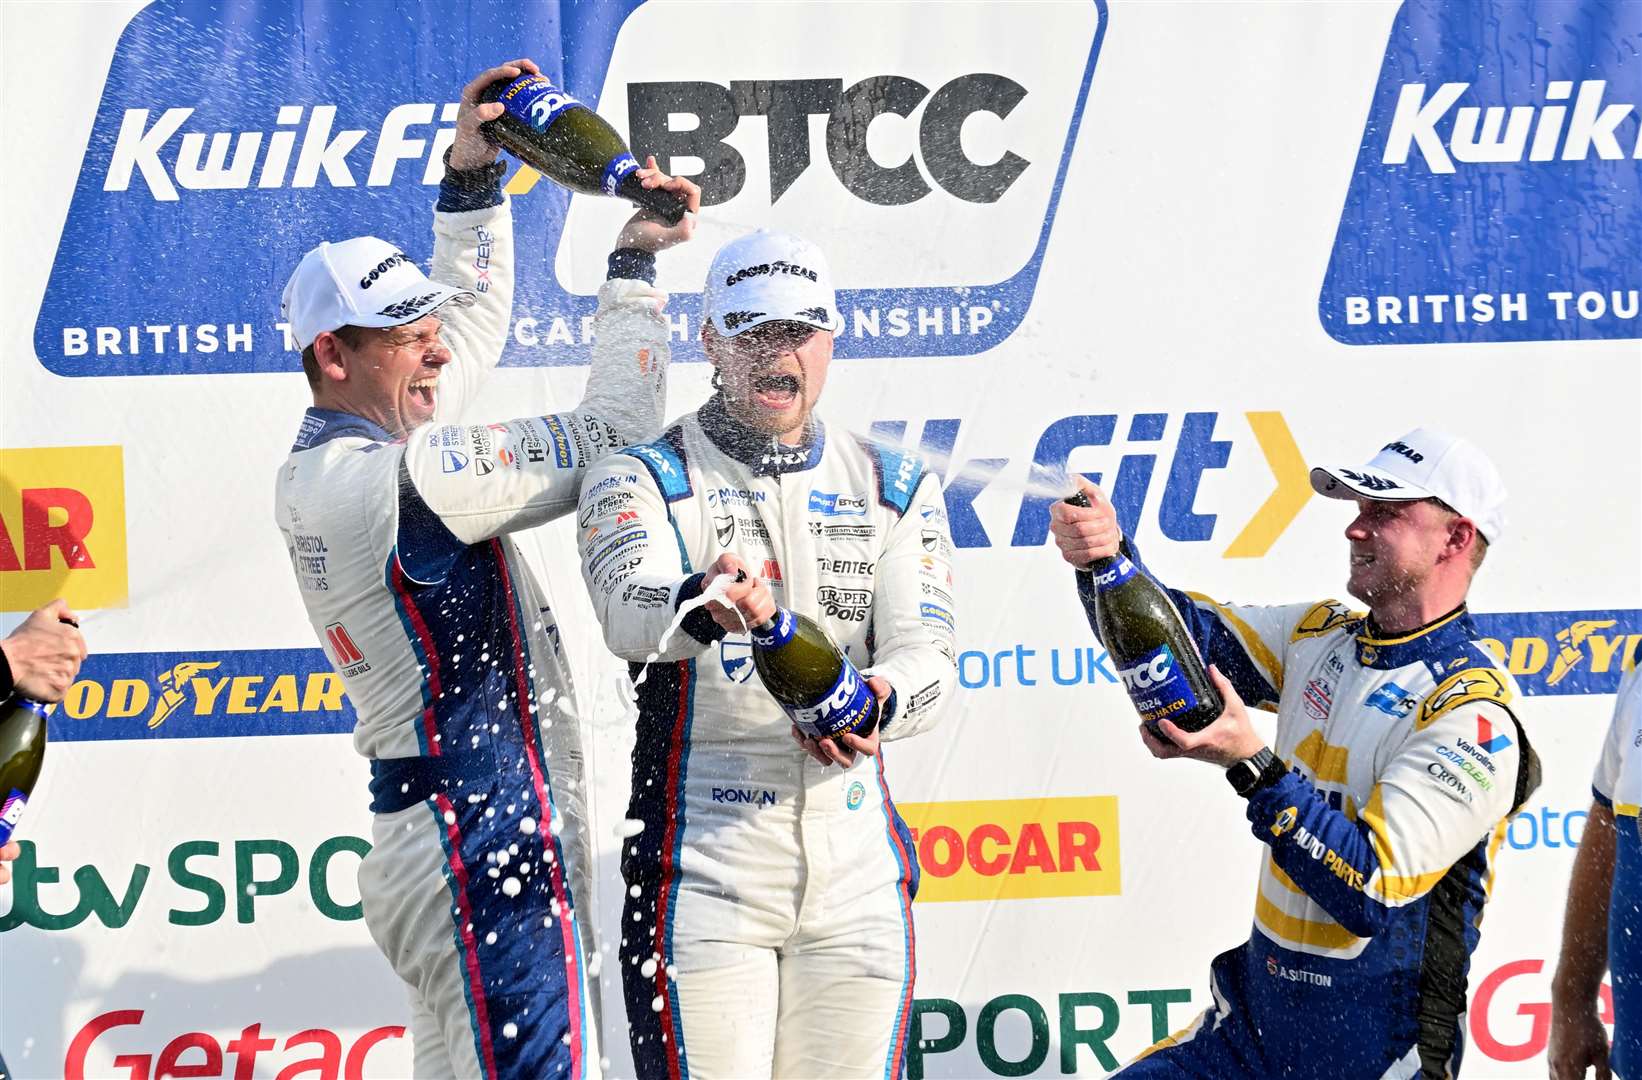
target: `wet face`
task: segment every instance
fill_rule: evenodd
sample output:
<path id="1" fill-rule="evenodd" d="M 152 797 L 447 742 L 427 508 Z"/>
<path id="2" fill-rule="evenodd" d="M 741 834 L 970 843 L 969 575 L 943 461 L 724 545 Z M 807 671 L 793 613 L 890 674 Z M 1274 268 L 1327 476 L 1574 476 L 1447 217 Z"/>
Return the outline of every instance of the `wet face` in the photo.
<path id="1" fill-rule="evenodd" d="M 1386 501 L 1358 498 L 1358 515 L 1346 529 L 1350 561 L 1347 591 L 1374 609 L 1418 593 L 1434 572 L 1449 544 L 1453 524 L 1460 519 L 1454 512 L 1430 500 L 1408 501 Z"/>
<path id="2" fill-rule="evenodd" d="M 797 443 L 823 388 L 833 352 L 833 334 L 799 322 L 777 321 L 762 324 L 731 338 L 720 337 L 710 325 L 704 331 L 704 345 L 710 360 L 720 373 L 725 401 L 730 414 L 745 427 Z"/>
<path id="3" fill-rule="evenodd" d="M 440 336 L 441 319 L 431 314 L 411 323 L 389 328 L 360 330 L 350 336 L 357 344 L 351 345 L 340 335 L 331 335 L 340 361 L 340 379 L 331 370 L 325 373 L 335 384 L 336 397 L 350 412 L 375 422 L 397 438 L 432 419 L 437 401 L 438 382 L 442 369 L 452 358 Z"/>

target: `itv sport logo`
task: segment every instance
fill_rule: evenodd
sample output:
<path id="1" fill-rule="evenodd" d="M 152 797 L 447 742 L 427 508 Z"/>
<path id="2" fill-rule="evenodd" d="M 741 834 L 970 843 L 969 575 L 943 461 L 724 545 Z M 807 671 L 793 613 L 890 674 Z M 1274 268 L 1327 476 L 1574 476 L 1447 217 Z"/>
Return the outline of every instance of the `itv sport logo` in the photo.
<path id="1" fill-rule="evenodd" d="M 320 241 L 367 233 L 390 238 L 424 266 L 432 246 L 425 214 L 454 135 L 455 95 L 481 57 L 515 56 L 521 42 L 562 42 L 558 53 L 535 55 L 545 74 L 629 133 L 637 156 L 655 152 L 665 168 L 700 178 L 721 221 L 773 225 L 807 234 L 828 249 L 841 290 L 838 356 L 966 356 L 994 347 L 1018 327 L 1031 303 L 1107 21 L 1105 0 L 1054 6 L 1029 22 L 996 5 L 955 6 L 931 24 L 918 4 L 707 9 L 689 19 L 630 0 L 588 5 L 528 3 L 473 20 L 462 0 L 425 0 L 414 20 L 385 17 L 375 4 L 252 4 L 245 0 L 159 0 L 133 17 L 116 49 L 35 328 L 36 355 L 57 375 L 88 376 L 297 371 L 300 358 L 277 314 L 280 288 L 302 253 Z M 505 187 L 517 202 L 515 318 L 503 365 L 586 363 L 603 261 L 569 254 L 604 251 L 623 212 L 605 200 L 577 198 L 517 167 Z M 676 357 L 694 357 L 699 297 L 669 282 Z M 757 43 L 801 36 L 808 46 L 792 70 L 770 70 Z M 675 253 L 681 281 L 700 282 L 712 252 L 710 243 Z M 361 71 L 359 54 L 418 58 Z M 1030 45 L 1046 33 L 1077 45 L 1044 54 Z M 187 69 L 148 62 L 156 52 L 190 57 Z"/>

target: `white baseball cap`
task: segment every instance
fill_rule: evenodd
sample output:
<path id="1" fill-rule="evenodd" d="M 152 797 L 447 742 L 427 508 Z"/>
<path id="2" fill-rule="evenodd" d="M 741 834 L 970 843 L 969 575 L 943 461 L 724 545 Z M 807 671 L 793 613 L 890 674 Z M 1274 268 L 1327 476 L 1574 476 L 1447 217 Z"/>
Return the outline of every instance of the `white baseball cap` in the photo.
<path id="1" fill-rule="evenodd" d="M 703 318 L 710 321 L 720 336 L 733 337 L 753 327 L 771 321 L 795 321 L 834 332 L 842 327 L 827 261 L 817 246 L 791 234 L 759 230 L 726 243 L 716 254 L 708 274 L 703 301 Z"/>
<path id="2" fill-rule="evenodd" d="M 1323 496 L 1339 499 L 1365 498 L 1382 501 L 1410 501 L 1435 497 L 1472 522 L 1487 541 L 1496 542 L 1504 532 L 1506 488 L 1495 466 L 1479 448 L 1462 438 L 1430 428 L 1419 428 L 1384 446 L 1365 466 L 1330 466 L 1312 468 L 1310 476 L 1313 489 Z"/>
<path id="3" fill-rule="evenodd" d="M 285 286 L 281 301 L 281 312 L 299 349 L 306 349 L 321 332 L 333 332 L 343 326 L 388 327 L 414 322 L 450 302 L 466 305 L 477 299 L 474 293 L 430 280 L 397 246 L 368 235 L 334 243 L 322 243 L 305 254 Z"/>

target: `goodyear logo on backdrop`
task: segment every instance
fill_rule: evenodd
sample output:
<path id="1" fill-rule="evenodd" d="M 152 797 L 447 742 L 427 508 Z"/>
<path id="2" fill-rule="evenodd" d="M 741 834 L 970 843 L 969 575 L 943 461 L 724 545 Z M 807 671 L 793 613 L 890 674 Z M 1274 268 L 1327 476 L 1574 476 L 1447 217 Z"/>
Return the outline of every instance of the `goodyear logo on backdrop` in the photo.
<path id="1" fill-rule="evenodd" d="M 343 733 L 351 731 L 356 717 L 344 693 L 342 680 L 318 648 L 90 655 L 60 707 L 49 717 L 50 740 L 95 740 Z"/>
<path id="2" fill-rule="evenodd" d="M 917 902 L 929 902 L 1115 895 L 1121 892 L 1117 798 L 1113 796 L 897 804 L 913 835 L 921 873 Z"/>
<path id="3" fill-rule="evenodd" d="M 31 611 L 60 596 L 75 608 L 123 607 L 129 597 L 122 448 L 118 446 L 0 449 L 0 611 Z"/>
<path id="4" fill-rule="evenodd" d="M 1634 45 L 1642 33 L 1642 4 L 1552 0 L 1405 0 L 1394 21 L 1319 303 L 1321 321 L 1332 336 L 1347 344 L 1642 338 L 1642 244 L 1636 243 L 1642 206 L 1642 69 Z"/>
<path id="5" fill-rule="evenodd" d="M 35 328 L 36 355 L 59 375 L 181 374 L 297 370 L 300 360 L 277 316 L 280 289 L 302 253 L 319 241 L 367 233 L 389 237 L 424 264 L 431 245 L 426 211 L 454 133 L 455 96 L 480 57 L 515 56 L 522 42 L 560 42 L 560 54 L 535 53 L 544 73 L 628 131 L 639 159 L 654 151 L 664 167 L 695 174 L 725 220 L 768 222 L 778 201 L 783 225 L 831 246 L 844 321 L 839 355 L 968 355 L 994 347 L 1021 323 L 1033 295 L 1106 24 L 1105 0 L 1040 9 L 1031 22 L 985 4 L 950 10 L 915 34 L 885 34 L 885 26 L 928 22 L 918 4 L 788 8 L 760 23 L 736 8 L 679 20 L 675 10 L 636 3 L 488 5 L 477 19 L 468 0 L 424 0 L 410 20 L 372 0 L 309 5 L 292 0 L 158 0 L 135 15 L 119 40 Z M 592 275 L 577 293 L 559 276 L 558 251 L 604 250 L 611 219 L 572 211 L 566 191 L 517 168 L 506 185 L 515 198 L 519 288 L 504 364 L 585 363 L 602 261 L 565 272 Z M 672 328 L 682 356 L 698 356 L 695 297 L 677 295 Z M 791 70 L 769 67 L 759 37 L 806 43 Z M 416 56 L 416 64 L 358 65 L 359 56 Z M 1047 34 L 1067 45 L 1046 58 L 1034 44 Z M 188 56 L 187 67 L 152 63 L 153 55 Z"/>
<path id="6" fill-rule="evenodd" d="M 1525 694 L 1590 694 L 1615 692 L 1622 674 L 1631 669 L 1638 644 L 1642 639 L 1642 610 L 1611 610 L 1480 614 L 1472 616 L 1483 636 L 1482 644 L 1503 661 Z"/>

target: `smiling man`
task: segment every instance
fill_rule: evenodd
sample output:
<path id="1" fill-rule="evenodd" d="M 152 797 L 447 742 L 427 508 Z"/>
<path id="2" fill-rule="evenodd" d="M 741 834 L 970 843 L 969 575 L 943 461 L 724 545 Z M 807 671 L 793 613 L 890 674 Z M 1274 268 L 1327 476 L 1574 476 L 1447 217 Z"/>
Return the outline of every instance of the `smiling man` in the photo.
<path id="1" fill-rule="evenodd" d="M 500 356 L 510 328 L 513 260 L 510 208 L 499 183 L 504 167 L 478 127 L 503 109 L 477 100 L 484 86 L 537 68 L 523 59 L 483 72 L 465 88 L 434 219 L 433 278 L 392 244 L 369 236 L 318 246 L 305 256 L 286 286 L 282 305 L 314 396 L 276 486 L 276 512 L 313 630 L 342 679 L 357 715 L 354 745 L 372 764 L 373 848 L 359 871 L 360 894 L 369 931 L 409 989 L 416 1076 L 539 1078 L 596 1076 L 599 1056 L 583 956 L 589 908 L 576 904 L 588 867 L 580 726 L 553 610 L 507 536 L 571 511 L 588 466 L 629 442 L 655 436 L 661 425 L 668 354 L 665 297 L 652 288 L 655 253 L 691 235 L 693 214 L 671 228 L 641 212 L 623 227 L 600 298 L 585 398 L 573 411 L 482 425 L 452 424 Z M 656 172 L 653 161 L 638 174 L 645 185 L 678 191 L 698 210 L 696 186 Z"/>
<path id="2" fill-rule="evenodd" d="M 1333 601 L 1274 607 L 1226 606 L 1195 593 L 1169 591 L 1227 705 L 1207 728 L 1190 734 L 1163 720 L 1167 743 L 1140 729 L 1153 756 L 1206 761 L 1225 768 L 1263 851 L 1253 929 L 1247 942 L 1215 959 L 1211 971 L 1212 1006 L 1191 1026 L 1152 1047 L 1119 1074 L 1126 1078 L 1448 1078 L 1459 1073 L 1468 970 L 1506 821 L 1539 784 L 1538 761 L 1512 711 L 1517 690 L 1502 664 L 1482 644 L 1465 605 L 1473 574 L 1504 529 L 1505 488 L 1491 462 L 1469 441 L 1420 428 L 1387 445 L 1366 465 L 1313 469 L 1312 487 L 1326 497 L 1356 501 L 1358 513 L 1348 526 L 1348 592 L 1368 606 L 1367 617 Z M 1052 529 L 1094 626 L 1093 600 L 1100 585 L 1086 569 L 1093 560 L 1120 552 L 1140 562 L 1099 489 L 1082 482 L 1092 507 L 1055 506 Z M 1251 726 L 1244 701 L 1277 713 L 1274 749 Z"/>
<path id="3" fill-rule="evenodd" d="M 906 1058 L 915 963 L 911 905 L 918 873 L 910 837 L 891 800 L 879 744 L 930 729 L 956 683 L 948 529 L 938 479 L 914 456 L 824 425 L 814 411 L 827 379 L 839 317 L 825 259 L 815 246 L 793 236 L 759 231 L 726 244 L 713 260 L 704 296 L 702 336 L 718 393 L 654 442 L 608 458 L 589 474 L 578 515 L 584 577 L 610 649 L 644 670 L 629 815 L 645 826 L 622 854 L 628 892 L 620 963 L 637 1075 L 710 1078 L 900 1076 Z M 753 674 L 747 626 L 765 621 L 779 605 L 817 619 L 860 667 L 880 701 L 880 725 L 866 736 L 845 735 L 846 747 L 803 739 Z M 664 649 L 661 640 L 680 606 L 717 579 L 744 573 L 723 599 L 689 614 Z"/>

